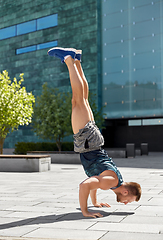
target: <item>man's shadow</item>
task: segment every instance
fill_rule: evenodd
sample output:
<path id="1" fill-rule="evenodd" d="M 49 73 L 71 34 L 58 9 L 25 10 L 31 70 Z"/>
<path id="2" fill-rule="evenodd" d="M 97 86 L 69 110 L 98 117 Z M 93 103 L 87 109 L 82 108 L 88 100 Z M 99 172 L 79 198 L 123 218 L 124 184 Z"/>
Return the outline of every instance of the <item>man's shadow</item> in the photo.
<path id="1" fill-rule="evenodd" d="M 84 219 L 94 219 L 90 217 L 88 218 L 86 218 L 84 217 L 81 212 L 68 212 L 68 213 L 48 215 L 36 217 L 30 218 L 25 219 L 4 224 L 0 224 L 0 230 L 5 229 L 16 227 L 18 227 L 26 225 L 43 224 L 59 222 L 66 221 L 72 221 Z M 110 215 L 125 216 L 132 215 L 135 213 L 133 212 L 105 212 L 101 210 L 95 210 L 97 211 L 91 210 L 91 212 L 98 212 L 103 215 L 103 219 L 104 218 Z M 76 209 L 79 210 L 81 209 Z"/>

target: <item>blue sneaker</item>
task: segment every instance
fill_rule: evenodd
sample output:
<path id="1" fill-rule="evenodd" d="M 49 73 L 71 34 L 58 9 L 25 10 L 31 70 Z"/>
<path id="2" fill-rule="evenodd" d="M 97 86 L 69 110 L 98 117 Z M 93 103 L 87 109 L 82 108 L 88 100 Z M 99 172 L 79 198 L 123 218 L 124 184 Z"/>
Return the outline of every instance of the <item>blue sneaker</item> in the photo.
<path id="1" fill-rule="evenodd" d="M 69 55 L 74 59 L 75 59 L 76 53 L 76 49 L 72 48 L 67 48 L 55 47 L 53 48 L 48 51 L 48 55 L 50 56 L 54 56 L 60 58 L 62 63 L 64 62 L 64 58 Z"/>
<path id="2" fill-rule="evenodd" d="M 76 53 L 75 60 L 79 60 L 81 63 L 81 60 L 82 50 L 76 50 Z"/>

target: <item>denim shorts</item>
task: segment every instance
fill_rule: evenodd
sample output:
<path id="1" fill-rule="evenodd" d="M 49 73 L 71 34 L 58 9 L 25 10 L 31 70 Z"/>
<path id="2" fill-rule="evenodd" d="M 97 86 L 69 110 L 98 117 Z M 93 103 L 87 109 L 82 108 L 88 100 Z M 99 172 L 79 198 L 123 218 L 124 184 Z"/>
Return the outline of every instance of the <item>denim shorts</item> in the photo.
<path id="1" fill-rule="evenodd" d="M 82 130 L 81 128 L 78 133 L 73 135 L 74 139 L 74 151 L 77 152 L 81 153 L 95 150 L 100 149 L 100 147 L 104 145 L 104 139 L 100 131 L 96 125 L 94 121 L 89 121 Z"/>
<path id="2" fill-rule="evenodd" d="M 96 150 L 84 153 L 80 153 L 80 159 L 86 174 L 88 177 L 101 175 L 100 174 L 104 171 L 107 170 L 111 170 L 115 172 L 118 178 L 119 182 L 117 187 L 111 189 L 114 189 L 122 185 L 123 181 L 123 179 L 120 172 L 119 171 L 116 166 L 112 159 L 112 158 L 109 157 L 107 153 L 104 149 L 99 149 L 101 150 Z"/>

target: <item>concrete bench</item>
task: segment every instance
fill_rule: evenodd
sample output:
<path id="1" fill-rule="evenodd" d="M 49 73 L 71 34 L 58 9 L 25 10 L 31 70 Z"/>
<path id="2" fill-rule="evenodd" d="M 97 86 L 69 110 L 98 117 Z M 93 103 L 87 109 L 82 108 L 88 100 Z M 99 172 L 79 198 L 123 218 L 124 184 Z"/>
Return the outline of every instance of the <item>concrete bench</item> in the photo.
<path id="1" fill-rule="evenodd" d="M 0 155 L 0 172 L 38 172 L 49 171 L 50 169 L 51 162 L 51 158 L 49 155 L 45 155 L 45 154 L 43 155 L 4 155 Z"/>
<path id="2" fill-rule="evenodd" d="M 54 151 L 29 151 L 28 150 L 27 155 L 29 154 L 32 155 L 37 155 L 37 154 L 41 155 L 48 154 L 51 158 L 51 163 L 55 163 L 68 164 L 81 164 L 80 157 L 79 153 L 75 153 L 74 151 L 60 151 L 62 152 Z"/>

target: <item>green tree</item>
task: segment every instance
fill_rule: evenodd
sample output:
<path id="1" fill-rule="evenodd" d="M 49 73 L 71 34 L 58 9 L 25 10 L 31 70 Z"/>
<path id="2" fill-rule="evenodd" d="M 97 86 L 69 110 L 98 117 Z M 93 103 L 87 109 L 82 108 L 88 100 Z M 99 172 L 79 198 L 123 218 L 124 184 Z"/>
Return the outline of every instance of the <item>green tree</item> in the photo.
<path id="1" fill-rule="evenodd" d="M 0 154 L 4 153 L 3 152 L 3 144 L 6 137 L 10 130 L 13 131 L 17 129 L 19 125 L 27 125 L 31 122 L 32 118 L 33 108 L 33 104 L 35 101 L 35 99 L 32 93 L 27 93 L 25 87 L 21 87 L 21 84 L 24 80 L 23 75 L 25 74 L 20 74 L 20 78 L 19 82 L 15 77 L 12 83 L 9 76 L 8 77 L 8 73 L 6 70 L 1 73 L 0 74 Z"/>
<path id="2" fill-rule="evenodd" d="M 34 107 L 34 111 L 33 126 L 34 130 L 39 137 L 43 139 L 48 139 L 53 140 L 55 141 L 59 151 L 61 151 L 61 147 L 63 140 L 63 138 L 72 134 L 71 121 L 71 94 L 69 93 L 64 93 L 60 92 L 56 89 L 49 88 L 46 82 L 43 86 L 42 95 L 37 97 L 35 106 Z"/>

